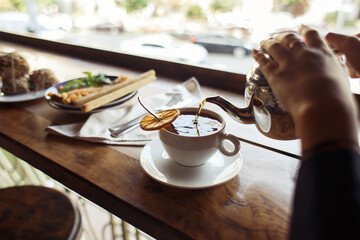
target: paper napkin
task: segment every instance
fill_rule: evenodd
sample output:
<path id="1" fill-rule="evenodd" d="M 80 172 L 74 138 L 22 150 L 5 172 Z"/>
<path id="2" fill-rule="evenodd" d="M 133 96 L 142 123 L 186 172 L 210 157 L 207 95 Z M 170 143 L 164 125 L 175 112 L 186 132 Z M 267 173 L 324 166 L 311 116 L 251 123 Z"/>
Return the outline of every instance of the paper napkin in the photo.
<path id="1" fill-rule="evenodd" d="M 109 109 L 90 115 L 86 122 L 62 125 L 57 125 L 49 126 L 46 130 L 51 133 L 57 134 L 72 138 L 80 139 L 86 141 L 117 145 L 144 145 L 158 136 L 158 131 L 145 131 L 138 127 L 115 138 L 112 137 L 108 128 L 120 125 L 129 121 L 145 113 L 145 111 L 137 101 L 129 107 L 115 109 L 113 108 Z M 144 101 L 151 107 L 155 109 L 166 104 L 172 97 L 176 93 L 181 93 L 184 100 L 183 105 L 197 107 L 203 98 L 202 97 L 200 86 L 198 82 L 195 78 L 191 78 L 183 83 L 178 85 L 170 91 L 145 98 Z"/>

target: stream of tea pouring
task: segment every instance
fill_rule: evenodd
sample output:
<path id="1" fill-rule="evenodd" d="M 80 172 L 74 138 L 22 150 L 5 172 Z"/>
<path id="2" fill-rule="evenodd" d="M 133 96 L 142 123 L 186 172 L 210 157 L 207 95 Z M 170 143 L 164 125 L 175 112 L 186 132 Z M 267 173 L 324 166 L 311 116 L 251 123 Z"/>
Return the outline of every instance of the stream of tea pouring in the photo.
<path id="1" fill-rule="evenodd" d="M 206 97 L 205 99 L 203 99 L 201 103 L 200 102 L 199 107 L 197 113 L 195 117 L 194 123 L 198 136 L 200 136 L 199 130 L 198 127 L 198 122 L 201 112 L 202 109 L 207 101 Z"/>
<path id="2" fill-rule="evenodd" d="M 197 113 L 195 117 L 194 124 L 198 125 L 196 124 L 198 124 L 198 120 L 200 116 L 201 112 L 202 109 L 207 100 L 205 99 L 207 98 L 203 99 L 201 103 L 200 102 L 199 107 Z"/>

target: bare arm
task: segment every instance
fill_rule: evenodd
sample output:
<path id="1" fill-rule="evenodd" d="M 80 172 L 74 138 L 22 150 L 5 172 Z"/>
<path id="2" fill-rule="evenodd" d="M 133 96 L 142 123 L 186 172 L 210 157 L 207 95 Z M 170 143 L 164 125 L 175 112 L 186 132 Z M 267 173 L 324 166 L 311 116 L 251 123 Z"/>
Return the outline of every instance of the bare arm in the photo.
<path id="1" fill-rule="evenodd" d="M 291 222 L 290 239 L 295 240 L 300 239 L 360 239 L 360 156 L 358 151 L 357 120 L 357 109 L 349 87 L 348 74 L 347 70 L 338 62 L 336 57 L 315 30 L 303 25 L 299 30 L 302 36 L 295 34 L 282 34 L 275 38 L 264 41 L 261 45 L 273 58 L 268 58 L 262 53 L 254 50 L 253 55 L 269 83 L 275 95 L 283 106 L 293 117 L 296 130 L 302 141 L 303 153 L 307 153 L 301 166 L 298 176 L 294 200 L 294 207 Z M 346 55 L 350 68 L 356 72 L 360 69 L 360 60 L 351 57 L 352 51 L 360 55 L 360 41 L 350 49 L 338 45 L 338 36 L 329 34 L 326 38 L 331 47 L 335 48 Z"/>

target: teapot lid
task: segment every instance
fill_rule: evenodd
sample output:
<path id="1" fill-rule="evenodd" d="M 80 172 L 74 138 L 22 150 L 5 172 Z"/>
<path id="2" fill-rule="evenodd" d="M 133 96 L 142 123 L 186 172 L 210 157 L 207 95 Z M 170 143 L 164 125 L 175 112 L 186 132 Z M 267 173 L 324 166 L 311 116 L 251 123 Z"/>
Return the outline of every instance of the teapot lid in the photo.
<path id="1" fill-rule="evenodd" d="M 269 86 L 267 80 L 261 71 L 259 67 L 258 63 L 255 63 L 251 70 L 248 73 L 246 77 L 247 80 L 253 84 L 260 86 Z"/>

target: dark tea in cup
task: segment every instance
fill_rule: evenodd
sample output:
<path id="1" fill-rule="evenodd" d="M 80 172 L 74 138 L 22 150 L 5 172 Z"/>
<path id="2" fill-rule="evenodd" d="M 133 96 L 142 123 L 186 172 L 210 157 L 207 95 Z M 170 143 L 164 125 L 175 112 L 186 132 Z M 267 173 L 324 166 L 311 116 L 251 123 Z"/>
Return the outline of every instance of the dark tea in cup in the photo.
<path id="1" fill-rule="evenodd" d="M 186 113 L 188 114 L 181 114 L 173 123 L 166 127 L 166 130 L 184 136 L 205 136 L 214 133 L 218 131 L 223 127 L 222 123 L 208 114 L 204 114 L 196 118 L 195 114 Z"/>
<path id="2" fill-rule="evenodd" d="M 233 135 L 225 133 L 225 121 L 220 115 L 207 109 L 201 110 L 201 116 L 196 119 L 198 108 L 180 108 L 180 115 L 171 125 L 159 130 L 159 137 L 164 148 L 168 156 L 177 163 L 186 166 L 199 166 L 209 161 L 216 152 L 219 151 L 226 156 L 233 156 L 239 152 L 240 148 L 240 143 L 237 137 Z M 225 140 L 233 145 L 233 150 L 224 147 Z"/>

